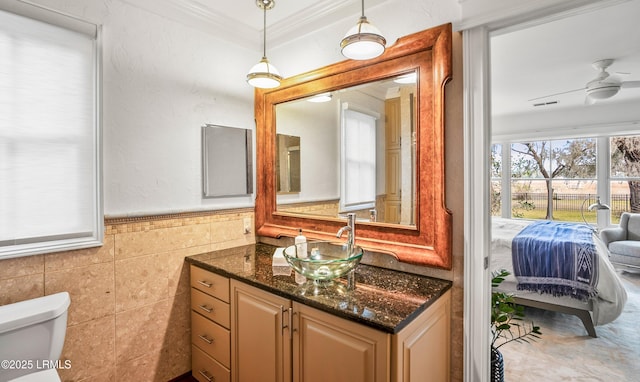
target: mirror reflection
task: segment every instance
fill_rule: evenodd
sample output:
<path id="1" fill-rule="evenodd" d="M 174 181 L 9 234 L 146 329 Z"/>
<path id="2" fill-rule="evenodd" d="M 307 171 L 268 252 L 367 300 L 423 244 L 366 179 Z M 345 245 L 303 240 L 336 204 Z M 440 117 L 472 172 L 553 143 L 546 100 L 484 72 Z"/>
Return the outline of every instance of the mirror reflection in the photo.
<path id="1" fill-rule="evenodd" d="M 276 105 L 276 163 L 277 211 L 303 215 L 314 215 L 335 217 L 354 211 L 360 221 L 374 221 L 415 227 L 416 211 L 416 103 L 416 71 L 392 78 L 283 103 Z"/>

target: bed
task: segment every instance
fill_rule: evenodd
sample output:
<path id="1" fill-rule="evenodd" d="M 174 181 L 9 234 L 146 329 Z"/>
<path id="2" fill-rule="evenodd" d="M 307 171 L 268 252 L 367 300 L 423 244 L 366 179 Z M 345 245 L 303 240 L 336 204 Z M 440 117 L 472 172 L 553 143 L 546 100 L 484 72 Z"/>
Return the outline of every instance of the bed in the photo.
<path id="1" fill-rule="evenodd" d="M 595 295 L 591 297 L 582 299 L 568 296 L 555 296 L 549 293 L 541 293 L 537 291 L 522 290 L 523 284 L 518 289 L 518 282 L 514 274 L 514 268 L 512 258 L 512 246 L 513 238 L 534 221 L 526 220 L 498 218 L 492 218 L 491 264 L 490 272 L 502 269 L 508 270 L 511 274 L 497 289 L 514 295 L 517 304 L 574 315 L 580 318 L 590 336 L 597 337 L 595 326 L 606 324 L 616 319 L 621 313 L 627 298 L 626 292 L 609 259 L 609 253 L 603 242 L 594 234 L 593 239 L 597 261 L 597 277 L 595 281 Z"/>

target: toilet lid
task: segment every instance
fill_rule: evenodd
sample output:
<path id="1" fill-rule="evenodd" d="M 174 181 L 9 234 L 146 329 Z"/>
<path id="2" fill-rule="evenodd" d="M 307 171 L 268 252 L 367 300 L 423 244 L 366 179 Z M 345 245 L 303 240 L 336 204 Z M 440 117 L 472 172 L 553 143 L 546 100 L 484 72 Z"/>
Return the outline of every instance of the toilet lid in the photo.
<path id="1" fill-rule="evenodd" d="M 57 372 L 55 369 L 47 369 L 45 370 L 39 371 L 35 373 L 31 373 L 17 378 L 7 382 L 61 382 L 61 381 Z"/>

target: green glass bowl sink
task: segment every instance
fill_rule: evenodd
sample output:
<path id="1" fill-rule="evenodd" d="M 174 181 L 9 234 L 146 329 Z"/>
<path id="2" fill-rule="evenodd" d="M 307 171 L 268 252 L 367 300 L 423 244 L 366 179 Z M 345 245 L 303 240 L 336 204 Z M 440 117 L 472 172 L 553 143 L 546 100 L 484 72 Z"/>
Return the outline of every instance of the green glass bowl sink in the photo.
<path id="1" fill-rule="evenodd" d="M 306 242 L 306 257 L 299 253 L 299 246 L 292 245 L 284 249 L 284 257 L 293 269 L 306 277 L 315 281 L 328 281 L 345 275 L 359 264 L 363 255 L 363 251 L 361 247 L 357 246 L 353 246 L 351 252 L 348 251 L 348 247 L 345 243 L 341 243 L 322 241 Z"/>

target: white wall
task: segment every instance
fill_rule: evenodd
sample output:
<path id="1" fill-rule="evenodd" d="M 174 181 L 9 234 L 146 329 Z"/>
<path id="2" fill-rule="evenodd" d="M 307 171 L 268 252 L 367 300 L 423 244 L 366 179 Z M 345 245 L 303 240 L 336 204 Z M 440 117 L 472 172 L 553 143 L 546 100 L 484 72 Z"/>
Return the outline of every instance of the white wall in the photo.
<path id="1" fill-rule="evenodd" d="M 253 90 L 244 80 L 247 71 L 255 62 L 257 54 L 209 35 L 116 0 L 36 0 L 38 4 L 103 25 L 103 120 L 104 206 L 106 216 L 149 214 L 190 210 L 253 206 L 253 197 L 214 199 L 201 199 L 201 126 L 207 123 L 254 129 L 253 106 Z"/>
<path id="2" fill-rule="evenodd" d="M 277 133 L 300 137 L 301 183 L 300 193 L 277 195 L 277 203 L 290 203 L 332 200 L 339 198 L 339 129 L 339 120 L 336 116 L 338 110 L 336 105 L 337 101 L 333 100 L 325 103 L 310 103 L 303 100 L 295 106 L 291 105 L 278 106 L 276 114 Z"/>

